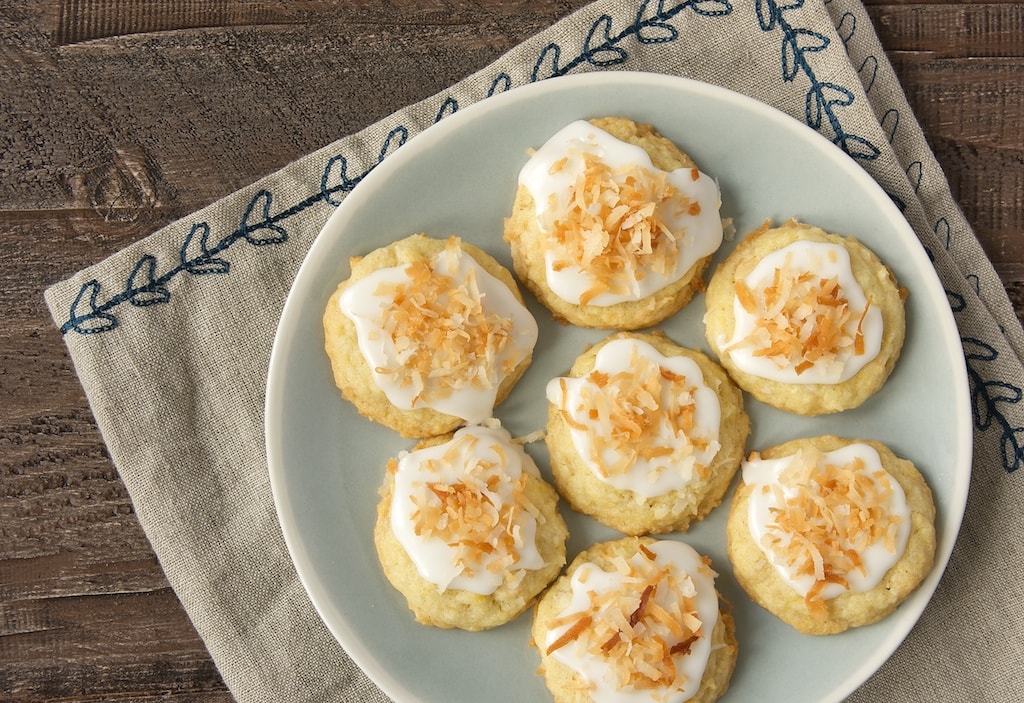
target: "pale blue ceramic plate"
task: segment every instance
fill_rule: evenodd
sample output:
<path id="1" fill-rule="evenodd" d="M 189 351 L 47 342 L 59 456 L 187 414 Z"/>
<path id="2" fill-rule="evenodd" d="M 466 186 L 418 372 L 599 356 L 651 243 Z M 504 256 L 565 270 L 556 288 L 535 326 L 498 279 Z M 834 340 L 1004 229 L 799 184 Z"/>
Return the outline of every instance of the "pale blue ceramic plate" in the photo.
<path id="1" fill-rule="evenodd" d="M 271 481 L 280 523 L 298 573 L 325 624 L 368 675 L 398 703 L 514 703 L 550 700 L 535 670 L 540 658 L 528 645 L 529 614 L 497 630 L 480 633 L 438 630 L 414 624 L 402 597 L 385 581 L 376 559 L 371 533 L 385 461 L 412 443 L 360 417 L 337 393 L 322 345 L 321 311 L 337 283 L 348 276 L 348 259 L 418 231 L 442 238 L 454 233 L 511 266 L 501 232 L 527 151 L 573 119 L 617 114 L 653 124 L 721 182 L 724 215 L 732 218 L 740 237 L 769 218 L 778 222 L 792 217 L 862 239 L 891 267 L 908 291 L 908 339 L 894 374 L 883 389 L 860 409 L 814 420 L 792 416 L 747 399 L 753 427 L 747 450 L 769 446 L 792 438 L 827 433 L 878 439 L 917 464 L 932 488 L 938 509 L 938 559 L 926 582 L 892 616 L 877 624 L 827 638 L 800 635 L 753 604 L 735 584 L 725 553 L 724 525 L 728 500 L 682 538 L 713 559 L 722 593 L 733 603 L 741 655 L 726 701 L 774 700 L 817 702 L 841 700 L 881 665 L 915 624 L 935 588 L 958 533 L 968 490 L 971 454 L 970 410 L 963 356 L 946 296 L 921 245 L 891 200 L 853 160 L 805 125 L 758 102 L 717 87 L 662 75 L 604 72 L 548 80 L 487 99 L 449 117 L 409 141 L 368 175 L 330 218 L 299 271 L 282 316 L 270 364 L 266 402 L 266 438 Z M 605 334 L 561 326 L 530 299 L 542 332 L 532 368 L 496 414 L 514 435 L 536 431 L 545 416 L 544 386 L 549 378 L 566 372 L 574 357 Z M 662 328 L 680 344 L 706 350 L 701 320 L 705 303 L 700 295 Z M 611 531 L 565 508 L 571 532 L 569 558 L 594 541 L 615 537 Z M 546 450 L 539 442 L 529 449 L 546 472 Z M 718 259 L 734 245 L 727 242 Z"/>

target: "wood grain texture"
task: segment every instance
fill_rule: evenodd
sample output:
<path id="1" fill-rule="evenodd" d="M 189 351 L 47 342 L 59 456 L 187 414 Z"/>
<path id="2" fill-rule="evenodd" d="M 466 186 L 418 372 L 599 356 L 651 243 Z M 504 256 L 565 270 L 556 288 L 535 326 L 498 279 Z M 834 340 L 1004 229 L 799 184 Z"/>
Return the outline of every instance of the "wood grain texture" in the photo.
<path id="1" fill-rule="evenodd" d="M 42 302 L 43 288 L 313 150 L 451 84 L 586 2 L 464 0 L 323 1 L 11 0 L 0 4 L 0 272 L 6 315 L 0 330 L 0 701 L 230 701 L 230 695 L 160 569 L 109 457 L 60 338 Z M 1019 317 L 1024 313 L 1024 2 L 867 1 L 868 10 L 922 127 L 961 205 L 1006 285 Z"/>

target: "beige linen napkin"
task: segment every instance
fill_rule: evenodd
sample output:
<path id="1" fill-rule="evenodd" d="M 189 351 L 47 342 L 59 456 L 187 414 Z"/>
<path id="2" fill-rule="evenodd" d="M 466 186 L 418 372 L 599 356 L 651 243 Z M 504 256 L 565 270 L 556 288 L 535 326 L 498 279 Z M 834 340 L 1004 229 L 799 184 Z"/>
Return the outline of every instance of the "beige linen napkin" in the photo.
<path id="1" fill-rule="evenodd" d="M 859 1 L 702 0 L 631 3 L 600 0 L 566 18 L 455 86 L 317 151 L 48 289 L 45 299 L 63 335 L 100 428 L 160 562 L 232 692 L 239 701 L 386 701 L 320 623 L 292 567 L 274 511 L 263 446 L 263 400 L 270 348 L 285 297 L 304 255 L 328 216 L 364 174 L 399 145 L 452 112 L 499 92 L 555 75 L 607 69 L 661 72 L 718 84 L 759 99 L 811 125 L 850 153 L 897 202 L 933 260 L 959 324 L 971 382 L 976 444 L 973 480 L 965 522 L 946 574 L 921 621 L 891 659 L 852 698 L 856 701 L 1023 700 L 1020 635 L 1024 632 L 1022 535 L 1024 411 L 1022 399 L 1024 336 L 1000 282 L 953 199 Z"/>

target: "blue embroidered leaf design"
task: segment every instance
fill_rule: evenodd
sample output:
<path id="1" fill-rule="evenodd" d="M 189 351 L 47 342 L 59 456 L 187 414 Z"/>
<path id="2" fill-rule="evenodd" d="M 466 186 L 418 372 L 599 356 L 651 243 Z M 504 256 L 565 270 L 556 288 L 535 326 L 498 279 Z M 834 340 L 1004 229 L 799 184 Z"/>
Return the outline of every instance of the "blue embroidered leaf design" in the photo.
<path id="1" fill-rule="evenodd" d="M 670 24 L 660 19 L 665 14 L 664 0 L 660 0 L 654 12 L 650 17 L 646 16 L 651 3 L 643 2 L 638 9 L 635 22 L 637 40 L 643 44 L 654 44 L 675 41 L 679 35 L 678 30 Z"/>
<path id="2" fill-rule="evenodd" d="M 595 21 L 584 42 L 584 54 L 591 65 L 604 67 L 624 63 L 627 57 L 626 52 L 615 45 L 611 35 L 612 19 L 609 15 L 603 15 Z"/>
<path id="3" fill-rule="evenodd" d="M 256 246 L 282 243 L 287 241 L 288 236 L 285 230 L 274 223 L 274 219 L 269 212 L 273 198 L 271 193 L 266 190 L 262 190 L 251 200 L 242 219 L 238 233 L 248 242 Z M 258 213 L 260 220 L 253 221 L 254 213 Z"/>
<path id="4" fill-rule="evenodd" d="M 818 83 L 812 85 L 806 94 L 805 115 L 805 122 L 814 129 L 820 129 L 824 120 L 832 121 L 833 107 L 851 105 L 854 96 L 850 91 L 838 85 L 831 83 Z"/>
<path id="5" fill-rule="evenodd" d="M 865 138 L 860 136 L 846 133 L 842 133 L 835 141 L 845 152 L 855 159 L 868 160 L 873 160 L 880 156 L 880 150 L 875 145 Z M 901 203 L 897 201 L 897 206 Z"/>
<path id="6" fill-rule="evenodd" d="M 707 17 L 717 17 L 731 14 L 733 8 L 731 3 L 727 0 L 693 0 L 690 4 L 696 14 Z"/>
<path id="7" fill-rule="evenodd" d="M 872 89 L 877 76 L 878 66 L 878 61 L 876 57 L 869 55 L 862 63 L 858 70 L 862 84 L 865 89 L 865 93 L 870 93 Z"/>
<path id="8" fill-rule="evenodd" d="M 1003 458 L 1003 465 L 1007 472 L 1012 472 L 1024 462 L 1024 428 L 1015 428 L 1004 433 L 1001 443 L 1001 447 Z"/>
<path id="9" fill-rule="evenodd" d="M 945 249 L 949 251 L 952 237 L 952 229 L 947 219 L 943 217 L 936 221 L 933 230 L 940 241 L 942 241 Z"/>
<path id="10" fill-rule="evenodd" d="M 458 111 L 458 102 L 454 99 L 448 96 L 442 103 L 435 116 L 434 121 L 435 123 L 440 121 L 444 118 Z"/>
<path id="11" fill-rule="evenodd" d="M 125 292 L 130 303 L 137 306 L 145 306 L 168 302 L 170 298 L 170 292 L 155 280 L 156 258 L 147 254 L 140 258 L 129 277 Z"/>
<path id="12" fill-rule="evenodd" d="M 795 29 L 787 32 L 782 45 L 782 71 L 784 80 L 790 82 L 798 75 L 805 61 L 804 54 L 818 52 L 829 46 L 829 41 L 827 37 L 811 30 L 803 29 Z"/>
<path id="13" fill-rule="evenodd" d="M 69 319 L 62 325 L 61 332 L 64 333 L 73 330 L 81 334 L 91 334 L 105 332 L 114 329 L 119 325 L 116 317 L 97 308 L 97 297 L 101 287 L 98 281 L 94 279 L 81 286 L 79 292 L 71 305 Z M 83 299 L 87 299 L 88 312 L 83 313 L 80 309 L 82 305 Z"/>
<path id="14" fill-rule="evenodd" d="M 531 76 L 531 82 L 536 82 L 548 78 L 563 75 L 559 63 L 561 48 L 557 43 L 551 43 L 543 49 L 534 66 Z"/>
<path id="15" fill-rule="evenodd" d="M 886 111 L 883 115 L 880 121 L 882 128 L 888 132 L 888 139 L 890 143 L 892 143 L 899 125 L 900 117 L 899 111 L 893 108 Z"/>
<path id="16" fill-rule="evenodd" d="M 795 0 L 789 3 L 780 3 L 775 0 L 757 0 L 756 7 L 756 12 L 760 26 L 763 31 L 771 31 L 782 20 L 782 16 L 785 11 L 802 8 L 803 4 L 803 0 Z"/>
<path id="17" fill-rule="evenodd" d="M 774 29 L 779 16 L 778 9 L 774 0 L 757 0 L 756 5 L 756 13 L 761 30 L 767 32 Z"/>
<path id="18" fill-rule="evenodd" d="M 856 16 L 849 12 L 845 12 L 840 19 L 840 21 L 836 28 L 839 35 L 844 44 L 848 44 L 855 34 L 856 30 L 857 20 Z"/>
<path id="19" fill-rule="evenodd" d="M 954 313 L 961 312 L 966 309 L 967 303 L 964 297 L 957 293 L 948 290 L 945 290 L 948 303 Z M 934 264 L 934 257 L 929 250 L 929 258 Z"/>
<path id="20" fill-rule="evenodd" d="M 188 272 L 196 275 L 217 274 L 225 274 L 229 272 L 230 266 L 229 262 L 215 257 L 214 253 L 209 249 L 208 240 L 210 233 L 210 227 L 204 221 L 193 225 L 181 247 L 180 252 L 181 266 Z M 198 236 L 198 243 L 193 245 Z M 192 253 L 197 248 L 198 252 Z"/>
<path id="21" fill-rule="evenodd" d="M 279 221 L 316 203 L 319 198 L 333 206 L 339 205 L 342 199 L 334 197 L 338 193 L 347 194 L 353 190 L 369 173 L 378 164 L 391 153 L 407 142 L 408 130 L 403 126 L 398 126 L 389 132 L 380 149 L 377 162 L 364 172 L 352 177 L 348 172 L 349 163 L 344 155 L 335 155 L 328 160 L 323 170 L 321 177 L 319 197 L 308 198 L 292 209 L 281 213 L 275 219 Z"/>
<path id="22" fill-rule="evenodd" d="M 971 386 L 972 414 L 976 428 L 982 431 L 994 430 L 1000 432 L 1000 443 L 1003 459 L 1003 468 L 1008 472 L 1014 472 L 1024 461 L 1024 428 L 1012 426 L 1009 419 L 1002 411 L 1001 405 L 1018 405 L 1024 397 L 1024 392 L 1020 387 L 1004 381 L 996 380 L 986 380 L 978 369 L 979 365 L 997 361 L 999 354 L 994 347 L 978 339 L 966 337 L 962 339 L 964 347 L 968 376 Z"/>
<path id="23" fill-rule="evenodd" d="M 991 381 L 985 384 L 987 389 L 987 397 L 993 404 L 999 402 L 1018 403 L 1022 398 L 1022 390 L 1019 388 L 1008 383 L 999 381 Z"/>
<path id="24" fill-rule="evenodd" d="M 506 92 L 512 88 L 512 78 L 507 72 L 500 72 L 494 79 L 487 93 L 488 97 L 501 93 Z"/>
<path id="25" fill-rule="evenodd" d="M 923 165 L 921 161 L 915 160 L 908 165 L 906 169 L 906 173 L 911 182 L 913 188 L 916 193 L 919 189 L 923 178 Z"/>
<path id="26" fill-rule="evenodd" d="M 334 194 L 339 192 L 346 193 L 350 192 L 361 179 L 351 179 L 347 173 L 348 167 L 347 159 L 342 155 L 331 156 L 327 162 L 322 173 L 320 185 L 320 193 L 325 202 L 336 207 L 342 200 L 334 198 Z"/>
<path id="27" fill-rule="evenodd" d="M 979 295 L 979 297 L 981 293 L 980 288 L 980 277 L 976 274 L 972 273 L 965 276 L 965 280 L 969 283 L 975 294 Z"/>
<path id="28" fill-rule="evenodd" d="M 378 155 L 378 163 L 382 162 L 388 156 L 406 143 L 409 137 L 408 131 L 406 127 L 400 125 L 390 131 L 386 137 L 382 145 Z"/>
<path id="29" fill-rule="evenodd" d="M 851 105 L 855 94 L 842 86 L 818 79 L 808 55 L 823 51 L 830 43 L 827 37 L 815 31 L 793 26 L 786 17 L 786 13 L 804 6 L 802 0 L 796 0 L 788 4 L 781 4 L 773 0 L 758 0 L 756 8 L 759 25 L 764 32 L 778 29 L 782 35 L 781 58 L 781 72 L 784 80 L 792 82 L 802 73 L 808 80 L 809 84 L 805 99 L 805 119 L 808 125 L 820 131 L 827 125 L 831 133 L 832 140 L 854 158 L 871 161 L 880 155 L 880 150 L 866 138 L 847 132 L 841 122 L 836 108 Z"/>

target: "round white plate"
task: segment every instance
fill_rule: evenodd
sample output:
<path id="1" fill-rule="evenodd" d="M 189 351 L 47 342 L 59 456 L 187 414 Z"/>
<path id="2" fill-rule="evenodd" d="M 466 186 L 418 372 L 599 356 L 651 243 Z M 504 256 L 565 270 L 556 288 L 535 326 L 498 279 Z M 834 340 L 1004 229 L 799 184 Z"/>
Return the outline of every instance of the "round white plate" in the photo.
<path id="1" fill-rule="evenodd" d="M 747 399 L 752 426 L 748 452 L 793 438 L 827 433 L 880 440 L 917 465 L 931 485 L 938 510 L 937 565 L 918 590 L 894 614 L 877 624 L 829 637 L 802 636 L 752 603 L 735 583 L 725 552 L 724 523 L 731 494 L 708 518 L 678 537 L 712 558 L 721 592 L 733 604 L 741 655 L 725 701 L 772 700 L 819 702 L 841 700 L 881 665 L 914 625 L 936 586 L 959 529 L 968 490 L 971 453 L 971 426 L 963 355 L 946 296 L 920 243 L 891 200 L 853 160 L 807 126 L 759 102 L 714 86 L 656 74 L 603 72 L 551 79 L 489 98 L 446 118 L 409 141 L 371 172 L 330 217 L 301 267 L 284 309 L 271 358 L 266 399 L 266 437 L 271 484 L 282 529 L 299 575 L 323 621 L 360 667 L 398 703 L 516 703 L 551 699 L 535 671 L 540 658 L 529 645 L 529 613 L 503 627 L 480 633 L 444 631 L 415 624 L 402 598 L 381 575 L 371 536 L 386 460 L 413 444 L 361 417 L 337 392 L 323 347 L 322 311 L 330 293 L 349 274 L 348 260 L 418 231 L 442 238 L 454 234 L 483 248 L 506 266 L 512 267 L 501 233 L 527 152 L 571 120 L 615 114 L 649 123 L 676 143 L 721 184 L 723 216 L 733 218 L 738 238 L 770 219 L 778 223 L 791 217 L 861 239 L 886 261 L 908 291 L 908 337 L 900 360 L 885 387 L 859 409 L 813 420 L 787 414 Z M 526 294 L 542 332 L 531 368 L 496 415 L 515 436 L 541 429 L 546 413 L 544 384 L 567 371 L 575 356 L 607 333 L 562 326 Z M 705 301 L 699 294 L 684 310 L 661 326 L 679 344 L 707 351 L 702 322 Z M 594 542 L 617 534 L 562 506 L 570 529 L 569 558 Z M 528 448 L 547 474 L 547 452 L 540 441 Z M 727 241 L 712 266 L 735 245 Z"/>

